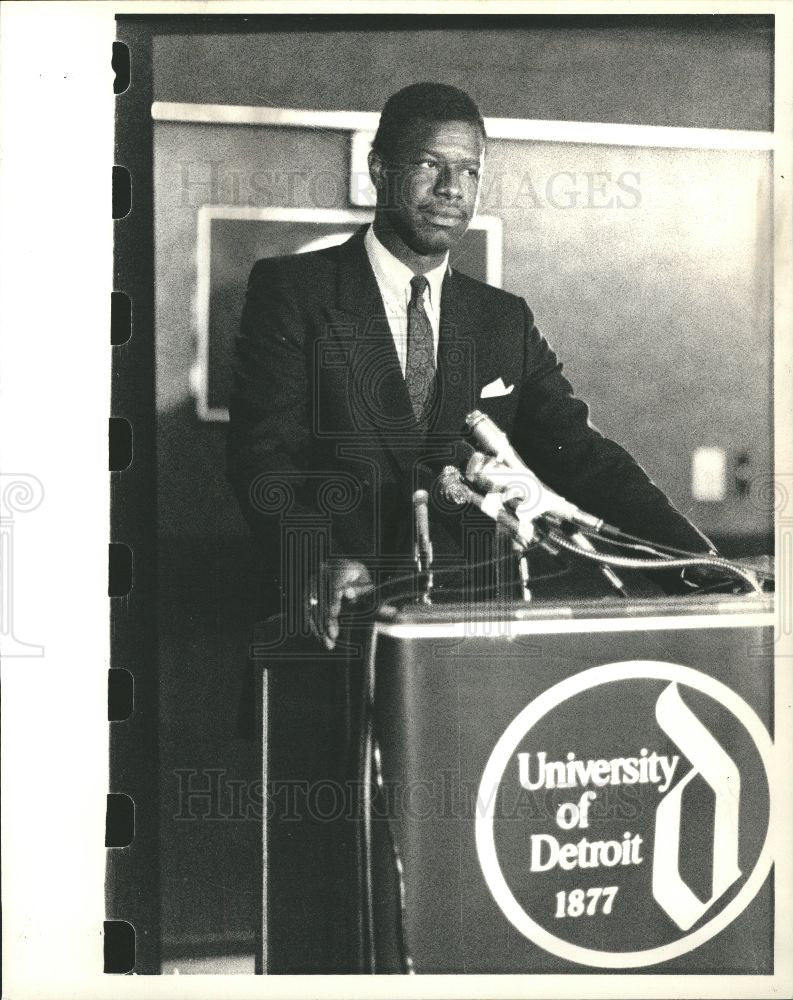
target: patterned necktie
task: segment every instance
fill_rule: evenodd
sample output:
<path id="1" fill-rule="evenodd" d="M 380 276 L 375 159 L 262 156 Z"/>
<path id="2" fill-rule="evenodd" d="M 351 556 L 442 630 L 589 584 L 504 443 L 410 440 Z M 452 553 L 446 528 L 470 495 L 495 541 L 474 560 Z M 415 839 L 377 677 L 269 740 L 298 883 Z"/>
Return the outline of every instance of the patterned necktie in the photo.
<path id="1" fill-rule="evenodd" d="M 423 275 L 416 275 L 410 281 L 412 292 L 408 308 L 408 336 L 405 379 L 415 418 L 420 424 L 426 418 L 431 398 L 435 375 L 434 344 L 432 326 L 424 308 L 423 300 L 424 292 L 428 285 L 428 279 Z"/>

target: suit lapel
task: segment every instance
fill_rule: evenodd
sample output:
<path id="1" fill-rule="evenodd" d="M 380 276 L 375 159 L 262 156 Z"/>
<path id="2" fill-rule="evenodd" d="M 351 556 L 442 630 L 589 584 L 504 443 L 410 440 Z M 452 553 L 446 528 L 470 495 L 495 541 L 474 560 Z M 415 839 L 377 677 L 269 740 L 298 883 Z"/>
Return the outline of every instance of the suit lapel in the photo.
<path id="1" fill-rule="evenodd" d="M 362 229 L 344 246 L 338 281 L 337 300 L 340 308 L 354 318 L 355 335 L 351 366 L 353 378 L 351 389 L 355 397 L 357 410 L 372 428 L 382 428 L 394 433 L 407 433 L 415 423 L 411 405 L 383 301 L 364 246 Z"/>
<path id="2" fill-rule="evenodd" d="M 353 343 L 350 359 L 350 405 L 356 429 L 365 436 L 367 432 L 375 434 L 403 474 L 410 472 L 423 436 L 416 423 L 385 308 L 364 244 L 365 226 L 340 248 L 341 257 L 338 270 L 337 301 L 348 336 L 352 335 Z"/>
<path id="3" fill-rule="evenodd" d="M 465 284 L 453 270 L 443 281 L 441 301 L 440 332 L 438 348 L 438 395 L 436 415 L 432 428 L 436 435 L 458 439 L 461 435 L 465 416 L 476 406 L 476 391 L 477 349 L 483 328 L 476 298 L 466 293 Z"/>
<path id="4" fill-rule="evenodd" d="M 385 308 L 365 249 L 364 238 L 368 225 L 359 229 L 349 240 L 338 248 L 340 258 L 338 270 L 337 291 L 337 301 L 339 308 L 353 314 L 365 317 L 380 315 L 385 316 Z"/>

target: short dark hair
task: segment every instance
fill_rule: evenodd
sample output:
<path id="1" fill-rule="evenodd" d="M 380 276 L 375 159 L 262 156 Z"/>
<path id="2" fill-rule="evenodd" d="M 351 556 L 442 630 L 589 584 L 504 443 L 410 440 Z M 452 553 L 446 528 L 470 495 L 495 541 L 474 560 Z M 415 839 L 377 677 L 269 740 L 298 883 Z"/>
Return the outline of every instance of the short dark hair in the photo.
<path id="1" fill-rule="evenodd" d="M 393 152 L 397 138 L 409 125 L 419 119 L 430 121 L 464 121 L 473 123 L 479 128 L 484 142 L 486 135 L 484 121 L 477 105 L 467 93 L 454 86 L 433 82 L 420 82 L 405 87 L 391 96 L 384 105 L 372 148 L 387 161 L 393 158 Z"/>

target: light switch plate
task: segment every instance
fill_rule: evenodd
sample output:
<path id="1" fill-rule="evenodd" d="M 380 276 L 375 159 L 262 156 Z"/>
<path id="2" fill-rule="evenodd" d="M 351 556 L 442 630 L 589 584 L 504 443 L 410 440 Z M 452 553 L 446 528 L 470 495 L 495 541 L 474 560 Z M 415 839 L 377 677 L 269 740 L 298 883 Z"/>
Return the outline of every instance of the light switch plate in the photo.
<path id="1" fill-rule="evenodd" d="M 727 491 L 726 475 L 727 471 L 727 458 L 724 449 L 717 447 L 700 447 L 695 449 L 692 455 L 691 478 L 691 492 L 694 500 L 706 502 L 720 502 L 725 499 Z"/>

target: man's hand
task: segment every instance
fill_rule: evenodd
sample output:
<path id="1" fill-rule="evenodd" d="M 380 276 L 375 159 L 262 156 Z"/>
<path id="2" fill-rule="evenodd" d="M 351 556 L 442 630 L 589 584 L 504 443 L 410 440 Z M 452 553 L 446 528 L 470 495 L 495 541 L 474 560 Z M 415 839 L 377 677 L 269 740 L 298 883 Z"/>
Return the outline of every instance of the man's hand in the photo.
<path id="1" fill-rule="evenodd" d="M 324 566 L 319 579 L 312 580 L 308 598 L 308 612 L 311 629 L 329 650 L 333 649 L 339 633 L 339 616 L 341 612 L 342 600 L 354 600 L 371 590 L 373 585 L 368 571 L 364 564 L 355 560 L 339 559 L 328 563 Z"/>

